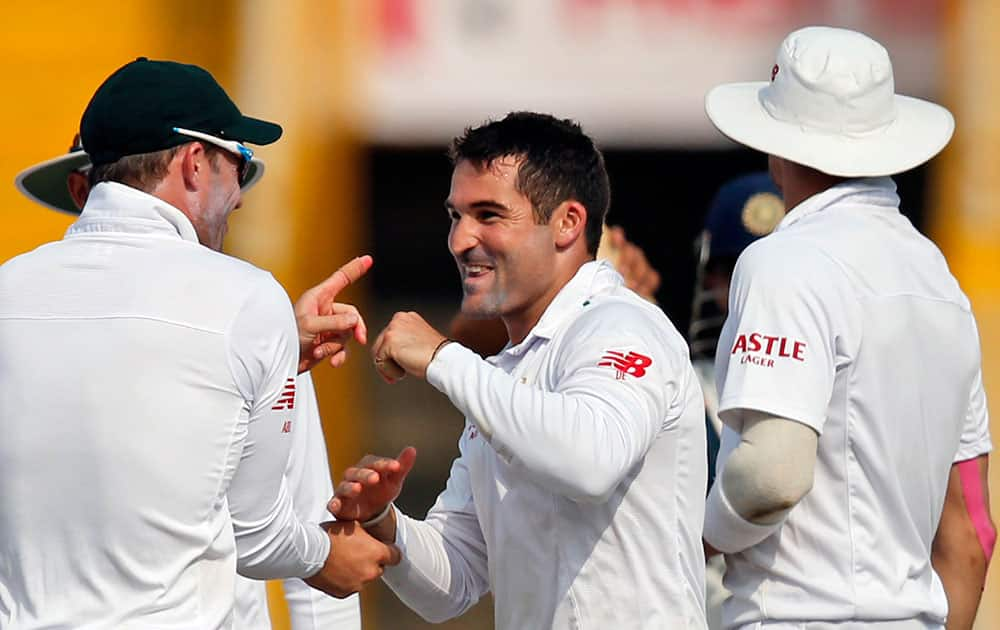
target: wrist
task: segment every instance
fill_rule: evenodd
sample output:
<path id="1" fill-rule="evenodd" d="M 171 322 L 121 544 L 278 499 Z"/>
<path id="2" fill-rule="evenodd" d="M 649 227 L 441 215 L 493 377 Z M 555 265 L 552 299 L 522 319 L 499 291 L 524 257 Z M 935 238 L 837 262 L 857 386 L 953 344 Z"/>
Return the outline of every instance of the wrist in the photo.
<path id="1" fill-rule="evenodd" d="M 386 544 L 394 544 L 397 532 L 397 516 L 394 504 L 390 503 L 384 511 L 374 518 L 365 523 L 373 523 L 367 526 L 363 525 L 363 529 L 370 535 L 377 540 Z"/>
<path id="2" fill-rule="evenodd" d="M 377 525 L 388 517 L 393 507 L 393 503 L 389 502 L 384 509 L 373 517 L 359 524 L 364 528 L 373 527 Z"/>
<path id="3" fill-rule="evenodd" d="M 434 361 L 441 349 L 447 345 L 456 341 L 446 337 L 437 345 L 432 353 L 431 358 L 429 363 Z"/>

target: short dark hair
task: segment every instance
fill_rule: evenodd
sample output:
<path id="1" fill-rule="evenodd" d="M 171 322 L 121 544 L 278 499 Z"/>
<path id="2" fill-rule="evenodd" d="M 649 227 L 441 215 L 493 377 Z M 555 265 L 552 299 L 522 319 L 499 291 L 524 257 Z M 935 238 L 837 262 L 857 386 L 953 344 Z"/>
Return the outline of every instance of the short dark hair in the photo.
<path id="1" fill-rule="evenodd" d="M 596 254 L 610 201 L 610 184 L 603 157 L 591 138 L 586 135 L 578 123 L 546 114 L 527 112 L 512 112 L 499 121 L 490 121 L 474 128 L 467 128 L 463 135 L 454 139 L 449 149 L 449 156 L 453 164 L 465 160 L 481 166 L 488 166 L 499 158 L 510 156 L 521 159 L 515 188 L 533 204 L 536 222 L 546 224 L 560 203 L 573 199 L 584 206 L 587 212 L 585 231 L 588 253 Z"/>
<path id="2" fill-rule="evenodd" d="M 91 170 L 89 176 L 91 187 L 104 181 L 121 183 L 138 189 L 148 193 L 153 191 L 159 183 L 167 174 L 170 161 L 181 147 L 177 146 L 171 148 L 145 153 L 124 156 L 116 161 L 107 164 L 95 165 Z"/>
<path id="3" fill-rule="evenodd" d="M 180 145 L 152 152 L 125 156 L 111 163 L 94 166 L 90 171 L 89 178 L 91 187 L 103 181 L 118 182 L 148 193 L 152 192 L 168 173 L 169 164 L 181 149 L 192 143 L 188 142 Z M 218 156 L 224 150 L 209 143 L 201 142 L 213 171 L 219 171 Z"/>

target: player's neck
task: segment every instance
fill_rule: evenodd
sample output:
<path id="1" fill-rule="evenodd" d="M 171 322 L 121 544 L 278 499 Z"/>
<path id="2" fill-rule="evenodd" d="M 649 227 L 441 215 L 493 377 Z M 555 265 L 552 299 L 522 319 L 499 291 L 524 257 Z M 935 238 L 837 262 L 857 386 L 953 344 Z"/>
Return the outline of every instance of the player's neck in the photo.
<path id="1" fill-rule="evenodd" d="M 842 182 L 844 178 L 818 173 L 814 176 L 806 177 L 795 177 L 787 178 L 782 190 L 786 208 L 790 211 L 807 199 L 828 189 Z"/>
<path id="2" fill-rule="evenodd" d="M 503 315 L 502 318 L 512 345 L 520 344 L 538 323 L 546 310 L 559 293 L 574 277 L 582 265 L 593 258 L 576 256 L 572 261 L 567 260 L 568 265 L 561 265 L 562 269 L 557 273 L 544 292 L 521 310 Z"/>

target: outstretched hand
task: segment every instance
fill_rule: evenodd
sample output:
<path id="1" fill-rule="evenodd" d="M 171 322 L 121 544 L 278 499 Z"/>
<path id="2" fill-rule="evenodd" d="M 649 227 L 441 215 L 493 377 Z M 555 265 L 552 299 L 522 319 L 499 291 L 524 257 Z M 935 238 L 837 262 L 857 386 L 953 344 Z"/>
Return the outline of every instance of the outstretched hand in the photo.
<path id="1" fill-rule="evenodd" d="M 295 304 L 294 309 L 299 333 L 300 349 L 299 373 L 305 372 L 326 358 L 334 368 L 343 365 L 347 358 L 347 344 L 352 337 L 360 344 L 367 344 L 367 329 L 364 321 L 357 309 L 352 305 L 335 302 L 336 297 L 343 289 L 363 276 L 373 265 L 372 256 L 364 255 L 355 258 L 341 267 L 321 283 L 306 291 Z"/>
<path id="2" fill-rule="evenodd" d="M 394 500 L 399 496 L 406 477 L 414 465 L 416 457 L 416 448 L 406 446 L 395 459 L 368 454 L 361 459 L 357 465 L 346 470 L 343 479 L 337 487 L 334 496 L 328 504 L 328 511 L 339 520 L 367 521 L 379 514 Z"/>

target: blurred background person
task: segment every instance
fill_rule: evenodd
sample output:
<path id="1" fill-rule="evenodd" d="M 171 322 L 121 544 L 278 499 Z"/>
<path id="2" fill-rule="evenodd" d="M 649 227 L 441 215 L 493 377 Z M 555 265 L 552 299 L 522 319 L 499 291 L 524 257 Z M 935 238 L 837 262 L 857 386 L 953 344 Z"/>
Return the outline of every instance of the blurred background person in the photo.
<path id="1" fill-rule="evenodd" d="M 691 323 L 688 336 L 693 361 L 705 398 L 710 488 L 715 479 L 716 464 L 722 432 L 732 430 L 725 427 L 718 416 L 719 401 L 715 378 L 715 356 L 720 333 L 728 311 L 729 288 L 737 259 L 744 249 L 755 241 L 771 233 L 785 215 L 784 201 L 767 171 L 739 176 L 725 183 L 716 193 L 708 210 L 704 228 L 696 243 L 697 265 Z M 723 586 L 725 563 L 721 553 L 707 559 L 706 576 L 706 605 L 709 627 L 713 630 L 722 629 L 721 606 L 729 594 Z"/>
<path id="2" fill-rule="evenodd" d="M 296 512 L 301 521 L 318 523 L 329 519 L 324 506 L 333 493 L 328 460 L 311 373 L 307 370 L 296 377 L 296 420 L 285 475 Z M 17 175 L 14 185 L 28 198 L 45 207 L 72 215 L 79 215 L 89 194 L 90 184 L 87 176 L 92 166 L 88 155 L 83 150 L 77 133 L 67 153 L 26 168 Z M 310 587 L 296 577 L 282 581 L 293 630 L 361 630 L 359 598 L 356 594 L 343 599 L 333 598 Z M 237 576 L 235 585 L 234 630 L 266 630 L 271 628 L 265 582 Z M 265 168 L 263 161 L 256 157 L 251 160 L 247 176 L 241 183 L 241 194 L 245 195 L 263 176 Z"/>

